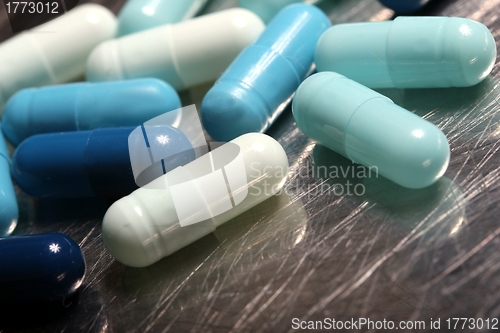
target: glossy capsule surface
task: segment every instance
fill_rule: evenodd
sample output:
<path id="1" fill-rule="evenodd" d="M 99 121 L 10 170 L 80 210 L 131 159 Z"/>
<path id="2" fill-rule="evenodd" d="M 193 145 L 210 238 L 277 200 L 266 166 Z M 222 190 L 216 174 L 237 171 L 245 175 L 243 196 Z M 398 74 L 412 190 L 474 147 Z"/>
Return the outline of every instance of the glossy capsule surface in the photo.
<path id="1" fill-rule="evenodd" d="M 256 42 L 244 50 L 234 61 L 205 96 L 201 106 L 201 116 L 203 124 L 209 134 L 218 141 L 228 141 L 248 132 L 262 132 L 266 130 L 277 116 L 280 105 L 290 98 L 312 66 L 315 47 L 320 36 L 330 25 L 328 18 L 322 11 L 314 6 L 302 4 L 295 4 L 286 7 L 271 21 L 266 29 Z"/>
<path id="2" fill-rule="evenodd" d="M 129 141 L 129 136 L 135 130 L 134 126 L 123 128 L 110 128 L 87 131 L 43 134 L 32 136 L 19 145 L 13 156 L 12 167 L 12 176 L 21 189 L 31 196 L 42 198 L 69 198 L 98 196 L 102 197 L 119 198 L 129 194 L 137 188 L 132 168 L 129 150 L 129 146 L 135 144 Z M 149 146 L 143 145 L 147 154 L 148 148 L 154 147 L 169 158 L 162 162 L 166 172 L 171 169 L 187 163 L 195 158 L 190 142 L 182 132 L 170 126 L 147 127 L 148 142 Z"/>
<path id="3" fill-rule="evenodd" d="M 106 127 L 138 126 L 150 119 L 172 110 L 170 125 L 175 125 L 180 119 L 180 111 L 181 103 L 177 92 L 169 85 L 162 81 L 155 79 L 137 79 L 135 80 L 106 82 L 98 83 L 77 83 L 39 88 L 25 89 L 15 94 L 7 103 L 3 117 L 2 129 L 7 139 L 16 146 L 22 141 L 30 136 L 43 133 L 88 130 Z"/>
<path id="4" fill-rule="evenodd" d="M 292 104 L 293 114 L 298 127 L 303 133 L 327 147 L 359 164 L 369 167 L 379 175 L 383 176 L 404 187 L 416 189 L 430 186 L 442 176 L 448 167 L 450 152 L 448 142 L 442 131 L 433 124 L 394 104 L 390 99 L 343 76 L 332 72 L 325 72 L 313 75 L 304 81 L 297 91 Z"/>
<path id="5" fill-rule="evenodd" d="M 326 31 L 319 41 L 315 55 L 315 61 L 318 71 L 334 71 L 371 88 L 418 88 L 465 87 L 477 84 L 486 78 L 493 68 L 496 58 L 496 46 L 494 38 L 486 26 L 473 20 L 462 18 L 436 17 L 397 17 L 394 21 L 344 24 L 336 25 Z"/>
<path id="6" fill-rule="evenodd" d="M 10 159 L 8 150 L 3 136 L 0 132 L 0 237 L 4 237 L 10 235 L 14 230 L 17 224 L 18 216 L 18 207 L 15 190 L 12 183 L 10 169 Z"/>
<path id="7" fill-rule="evenodd" d="M 117 22 L 115 16 L 105 7 L 95 4 L 84 4 L 53 20 L 28 31 L 19 34 L 0 44 L 0 114 L 6 101 L 16 92 L 25 88 L 64 83 L 78 78 L 83 75 L 87 58 L 93 48 L 103 41 L 115 37 Z"/>
<path id="8" fill-rule="evenodd" d="M 118 14 L 119 25 L 118 23 L 118 35 L 121 36 L 153 28 L 162 25 L 176 23 L 191 18 L 197 14 L 208 0 L 128 0 Z"/>
<path id="9" fill-rule="evenodd" d="M 262 21 L 253 13 L 243 8 L 230 9 L 196 18 L 175 24 L 162 26 L 105 42 L 96 47 L 88 59 L 86 71 L 87 81 L 103 81 L 150 77 L 161 79 L 169 83 L 177 90 L 183 90 L 197 85 L 215 80 L 226 68 L 242 49 L 255 41 L 265 27 Z"/>
<path id="10" fill-rule="evenodd" d="M 129 266 L 142 267 L 150 265 L 215 230 L 216 227 L 235 217 L 280 191 L 286 179 L 288 171 L 288 160 L 285 152 L 279 143 L 267 135 L 256 133 L 250 133 L 237 138 L 188 164 L 158 178 L 146 186 L 115 202 L 108 210 L 103 220 L 103 240 L 110 253 L 119 261 Z"/>
<path id="11" fill-rule="evenodd" d="M 70 238 L 61 234 L 55 233 L 51 234 L 44 234 L 24 236 L 14 236 L 0 239 L 0 305 L 46 302 L 51 301 L 63 301 L 76 292 L 81 285 L 85 274 L 85 259 L 79 246 Z"/>
<path id="12" fill-rule="evenodd" d="M 423 8 L 423 7 L 432 0 L 379 0 L 380 3 L 389 8 L 393 10 L 399 14 L 409 14 L 417 11 Z"/>

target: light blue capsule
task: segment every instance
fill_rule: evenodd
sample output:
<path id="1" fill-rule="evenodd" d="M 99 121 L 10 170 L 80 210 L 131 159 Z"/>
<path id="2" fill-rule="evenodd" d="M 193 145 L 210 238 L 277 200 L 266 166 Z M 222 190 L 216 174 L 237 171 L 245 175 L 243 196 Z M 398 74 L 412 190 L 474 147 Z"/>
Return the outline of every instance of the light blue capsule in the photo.
<path id="1" fill-rule="evenodd" d="M 138 126 L 155 117 L 176 109 L 171 114 L 172 121 L 169 125 L 175 125 L 179 120 L 181 103 L 177 92 L 169 85 L 159 79 L 138 79 L 112 82 L 90 83 L 79 83 L 28 89 L 23 90 L 12 96 L 6 105 L 2 121 L 2 129 L 7 139 L 15 146 L 28 137 L 37 134 L 55 132 L 62 132 L 93 129 L 105 127 Z"/>
<path id="2" fill-rule="evenodd" d="M 395 21 L 345 24 L 336 25 L 325 32 L 318 43 L 315 55 L 315 61 L 318 71 L 334 71 L 371 88 L 417 88 L 462 87 L 471 86 L 483 81 L 493 68 L 496 58 L 496 44 L 491 32 L 481 23 L 466 18 L 432 17 L 397 17 Z"/>
<path id="3" fill-rule="evenodd" d="M 305 80 L 298 89 L 293 101 L 293 114 L 298 127 L 304 134 L 357 163 L 370 167 L 371 174 L 377 173 L 404 187 L 416 189 L 433 185 L 445 172 L 449 162 L 450 152 L 447 140 L 442 131 L 433 124 L 394 104 L 390 99 L 343 76 L 332 72 L 317 73 Z"/>
<path id="4" fill-rule="evenodd" d="M 0 237 L 2 237 L 10 235 L 16 227 L 18 218 L 18 206 L 15 192 L 11 178 L 10 169 L 10 160 L 7 147 L 3 136 L 0 132 Z"/>
<path id="5" fill-rule="evenodd" d="M 290 98 L 312 66 L 315 47 L 320 36 L 330 25 L 328 18 L 321 10 L 314 6 L 302 4 L 295 4 L 286 7 L 272 20 L 257 41 L 243 50 L 217 81 L 204 98 L 201 107 L 201 116 L 203 124 L 209 134 L 218 141 L 229 141 L 243 134 L 251 132 L 264 132 L 278 115 L 279 106 Z"/>
<path id="6" fill-rule="evenodd" d="M 163 25 L 177 23 L 195 16 L 205 4 L 208 0 L 128 0 L 119 13 L 118 17 L 119 21 L 118 32 L 118 36 L 122 36 Z"/>

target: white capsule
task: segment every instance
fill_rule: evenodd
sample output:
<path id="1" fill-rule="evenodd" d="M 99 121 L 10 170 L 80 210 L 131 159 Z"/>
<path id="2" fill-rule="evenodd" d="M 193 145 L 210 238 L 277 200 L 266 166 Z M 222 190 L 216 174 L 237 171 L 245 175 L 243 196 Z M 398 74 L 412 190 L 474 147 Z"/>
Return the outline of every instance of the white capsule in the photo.
<path id="1" fill-rule="evenodd" d="M 152 77 L 164 80 L 178 90 L 184 89 L 217 79 L 239 53 L 242 49 L 254 42 L 265 28 L 264 23 L 253 13 L 245 9 L 237 8 L 223 11 L 171 25 L 166 25 L 140 32 L 102 43 L 92 53 L 87 62 L 86 76 L 88 81 L 100 81 L 119 80 L 146 77 Z"/>
<path id="2" fill-rule="evenodd" d="M 0 45 L 0 111 L 2 111 L 5 101 L 16 92 L 25 88 L 64 83 L 79 78 L 84 74 L 86 60 L 93 48 L 103 41 L 114 37 L 117 29 L 117 21 L 113 13 L 101 5 L 93 4 L 83 4 L 58 18 L 15 36 Z"/>
<path id="3" fill-rule="evenodd" d="M 250 133 L 239 137 L 207 154 L 183 167 L 177 168 L 116 202 L 109 208 L 104 218 L 102 229 L 104 243 L 112 255 L 119 261 L 129 266 L 138 267 L 145 267 L 214 231 L 216 227 L 251 208 L 280 191 L 286 179 L 288 171 L 288 161 L 287 156 L 280 144 L 269 136 L 257 133 Z"/>

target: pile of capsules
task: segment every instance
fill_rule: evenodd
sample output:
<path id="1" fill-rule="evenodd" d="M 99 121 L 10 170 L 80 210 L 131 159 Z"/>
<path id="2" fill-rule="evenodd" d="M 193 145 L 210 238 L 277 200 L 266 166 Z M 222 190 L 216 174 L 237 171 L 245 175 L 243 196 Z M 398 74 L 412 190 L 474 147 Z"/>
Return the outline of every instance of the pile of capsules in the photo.
<path id="1" fill-rule="evenodd" d="M 205 4 L 203 0 L 155 1 L 129 0 L 116 19 L 109 10 L 97 4 L 82 4 L 64 15 L 30 31 L 19 34 L 0 45 L 0 106 L 3 135 L 15 149 L 11 161 L 4 139 L 0 136 L 0 237 L 0 303 L 55 301 L 72 295 L 82 283 L 85 272 L 84 258 L 78 245 L 65 235 L 55 234 L 8 237 L 17 223 L 18 210 L 12 178 L 25 193 L 38 198 L 70 198 L 100 196 L 119 199 L 107 210 L 102 227 L 104 245 L 118 261 L 133 267 L 148 266 L 211 232 L 218 226 L 275 194 L 285 182 L 288 166 L 287 155 L 279 143 L 263 133 L 269 128 L 284 104 L 293 96 L 292 111 L 298 127 L 304 134 L 356 163 L 377 167 L 381 175 L 404 187 L 415 189 L 431 186 L 444 174 L 449 163 L 450 151 L 446 137 L 438 127 L 402 108 L 370 88 L 416 88 L 465 87 L 478 84 L 492 71 L 496 57 L 496 42 L 489 30 L 480 23 L 466 18 L 399 16 L 393 21 L 331 25 L 329 19 L 318 7 L 292 1 L 240 1 L 240 7 L 190 19 Z M 204 97 L 200 112 L 202 125 L 214 140 L 228 143 L 198 158 L 195 154 L 161 161 L 162 176 L 152 181 L 153 186 L 137 188 L 128 148 L 133 144 L 172 153 L 189 150 L 192 143 L 178 127 L 181 103 L 177 92 L 215 80 L 214 84 Z M 384 0 L 400 12 L 417 10 L 427 1 Z M 152 128 L 142 126 L 149 120 L 171 112 L 170 123 Z M 177 204 L 184 205 L 191 213 L 181 219 L 204 220 L 181 227 Z M 233 176 L 236 169 L 247 170 L 244 185 L 238 187 Z M 274 191 L 259 191 L 259 196 L 239 194 L 271 184 Z M 130 135 L 138 127 L 144 130 L 142 140 L 130 143 Z M 223 192 L 213 183 L 221 180 L 226 186 Z M 70 83 L 84 74 L 88 82 Z M 228 160 L 226 165 L 217 165 L 215 157 Z M 232 156 L 237 146 L 235 163 L 226 156 Z M 315 65 L 317 73 L 309 76 Z"/>

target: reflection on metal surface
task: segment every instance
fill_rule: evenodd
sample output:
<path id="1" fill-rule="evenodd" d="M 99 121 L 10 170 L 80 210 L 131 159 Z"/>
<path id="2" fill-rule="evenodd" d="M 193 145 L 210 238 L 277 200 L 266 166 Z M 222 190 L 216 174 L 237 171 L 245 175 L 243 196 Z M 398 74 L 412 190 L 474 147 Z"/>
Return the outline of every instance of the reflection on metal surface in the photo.
<path id="1" fill-rule="evenodd" d="M 366 193 L 362 198 L 368 202 L 370 207 L 370 213 L 378 215 L 385 221 L 389 221 L 399 227 L 411 229 L 411 234 L 403 241 L 407 244 L 412 241 L 425 241 L 426 237 L 434 241 L 442 237 L 447 237 L 457 233 L 463 226 L 466 221 L 465 210 L 466 202 L 462 192 L 455 183 L 446 177 L 443 177 L 435 184 L 427 188 L 419 190 L 408 190 L 382 178 L 376 179 L 365 179 Z"/>
<path id="2" fill-rule="evenodd" d="M 500 264 L 498 260 L 500 249 L 500 140 L 500 72 L 498 63 L 488 78 L 478 86 L 467 88 L 400 90 L 382 91 L 397 103 L 436 124 L 448 137 L 452 151 L 450 165 L 443 179 L 430 188 L 417 191 L 403 189 L 382 179 L 347 177 L 312 177 L 312 167 L 319 165 L 353 166 L 350 161 L 311 142 L 296 127 L 288 107 L 268 132 L 283 145 L 290 159 L 291 171 L 284 195 L 267 201 L 196 242 L 146 269 L 131 269 L 119 264 L 104 250 L 99 227 L 107 205 L 101 201 L 34 201 L 19 192 L 20 218 L 15 234 L 56 231 L 68 234 L 82 246 L 87 262 L 87 275 L 78 298 L 71 307 L 47 320 L 32 321 L 30 328 L 19 323 L 3 331 L 56 332 L 120 332 L 129 331 L 152 332 L 285 332 L 291 330 L 292 319 L 321 320 L 326 317 L 342 320 L 362 317 L 374 320 L 424 320 L 428 332 L 430 318 L 445 320 L 452 317 L 491 318 L 500 316 Z M 499 0 L 442 0 L 433 2 L 423 14 L 461 16 L 477 20 L 487 25 L 500 44 Z M 393 14 L 374 0 L 330 0 L 331 16 L 333 23 L 389 19 Z M 363 195 L 336 195 L 333 191 L 320 193 L 323 185 L 347 184 L 348 179 L 351 183 L 367 186 Z M 233 6 L 237 2 L 228 0 L 211 0 L 207 7 L 208 12 Z M 3 38 L 9 30 L 6 15 L 0 10 L 0 33 Z M 202 97 L 203 93 L 191 92 L 189 98 Z M 113 2 L 113 9 L 119 10 L 118 4 Z"/>
<path id="3" fill-rule="evenodd" d="M 267 200 L 256 207 L 218 228 L 216 230 L 214 234 L 221 243 L 227 246 L 226 242 L 235 237 L 244 235 L 244 238 L 253 239 L 253 242 L 247 246 L 247 251 L 257 246 L 260 247 L 258 251 L 261 257 L 266 256 L 275 256 L 294 247 L 302 241 L 307 229 L 307 225 L 308 219 L 302 204 L 301 199 L 294 195 L 290 195 L 286 188 L 277 195 Z M 239 248 L 241 245 L 239 241 L 237 242 Z M 277 240 L 278 244 L 274 244 Z"/>

